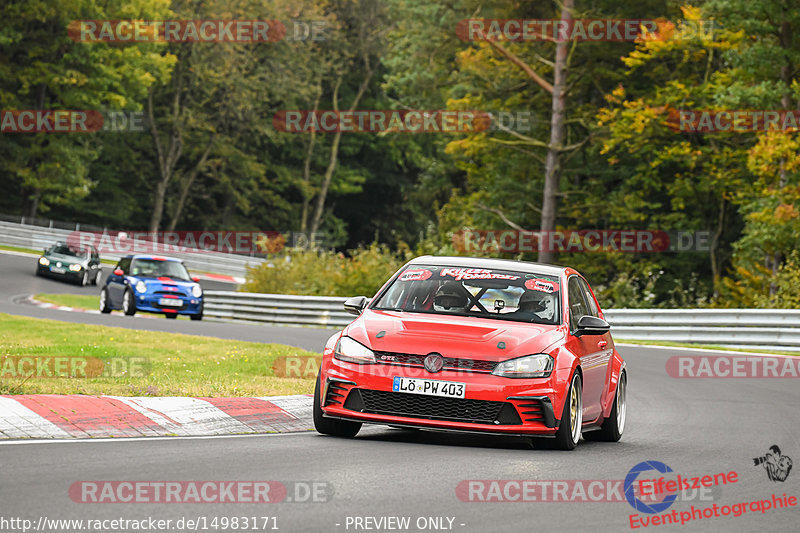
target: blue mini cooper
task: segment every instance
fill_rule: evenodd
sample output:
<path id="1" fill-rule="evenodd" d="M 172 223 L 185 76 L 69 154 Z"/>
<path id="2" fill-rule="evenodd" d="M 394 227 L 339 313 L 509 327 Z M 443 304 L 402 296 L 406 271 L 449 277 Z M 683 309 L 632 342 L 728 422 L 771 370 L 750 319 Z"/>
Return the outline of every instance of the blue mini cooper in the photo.
<path id="1" fill-rule="evenodd" d="M 192 278 L 181 260 L 167 257 L 146 255 L 130 255 L 120 259 L 114 270 L 106 279 L 100 295 L 99 305 L 101 313 L 109 313 L 113 310 L 120 309 L 127 315 L 133 315 L 138 311 L 163 314 L 168 318 L 175 319 L 179 315 L 188 315 L 193 320 L 201 320 L 203 315 L 203 292 L 197 278 Z"/>

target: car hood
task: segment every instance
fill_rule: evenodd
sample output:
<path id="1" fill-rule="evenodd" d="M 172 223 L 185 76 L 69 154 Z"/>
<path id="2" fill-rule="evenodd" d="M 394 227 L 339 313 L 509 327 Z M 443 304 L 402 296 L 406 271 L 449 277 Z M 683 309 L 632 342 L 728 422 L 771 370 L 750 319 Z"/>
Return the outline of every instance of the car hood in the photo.
<path id="1" fill-rule="evenodd" d="M 59 261 L 63 263 L 72 264 L 79 264 L 86 265 L 90 259 L 86 258 L 80 258 L 75 256 L 65 255 L 59 254 L 49 253 L 44 255 L 48 260 L 55 261 Z"/>
<path id="2" fill-rule="evenodd" d="M 166 277 L 160 277 L 156 278 L 137 276 L 131 276 L 131 278 L 145 283 L 147 287 L 154 290 L 158 290 L 165 287 L 178 287 L 176 288 L 189 291 L 194 286 L 199 284 L 193 281 L 184 281 Z"/>
<path id="3" fill-rule="evenodd" d="M 560 326 L 525 323 L 503 320 L 389 311 L 376 311 L 367 309 L 344 330 L 344 334 L 353 338 L 375 351 L 381 351 L 422 355 L 435 351 L 447 357 L 458 357 L 498 361 L 542 352 L 565 336 Z"/>

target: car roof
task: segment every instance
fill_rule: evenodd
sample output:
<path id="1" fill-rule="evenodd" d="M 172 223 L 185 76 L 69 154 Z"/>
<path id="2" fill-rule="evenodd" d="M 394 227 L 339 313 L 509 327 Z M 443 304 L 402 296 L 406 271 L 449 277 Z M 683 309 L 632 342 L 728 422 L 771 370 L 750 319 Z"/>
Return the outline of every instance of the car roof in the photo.
<path id="1" fill-rule="evenodd" d="M 157 255 L 137 254 L 132 255 L 128 255 L 123 258 L 153 260 L 171 261 L 178 262 L 182 262 L 181 259 L 170 257 Z"/>
<path id="2" fill-rule="evenodd" d="M 471 257 L 445 256 L 421 256 L 410 261 L 407 265 L 425 265 L 454 267 L 481 268 L 503 270 L 513 270 L 526 273 L 531 273 L 558 276 L 565 271 L 566 267 L 546 264 L 502 259 L 479 258 Z"/>

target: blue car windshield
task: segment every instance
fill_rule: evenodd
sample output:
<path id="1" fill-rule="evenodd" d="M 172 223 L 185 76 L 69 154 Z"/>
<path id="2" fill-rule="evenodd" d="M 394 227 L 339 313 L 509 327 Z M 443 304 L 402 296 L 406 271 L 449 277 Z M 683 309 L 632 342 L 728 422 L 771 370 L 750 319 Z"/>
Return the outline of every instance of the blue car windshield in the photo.
<path id="1" fill-rule="evenodd" d="M 557 277 L 540 274 L 477 268 L 468 268 L 419 265 L 406 268 L 383 293 L 371 308 L 373 309 L 476 317 L 542 324 L 560 324 L 560 284 Z"/>
<path id="2" fill-rule="evenodd" d="M 173 261 L 150 259 L 134 259 L 131 268 L 131 275 L 146 278 L 154 278 L 165 277 L 181 281 L 190 281 L 191 279 L 188 272 L 183 264 L 177 261 Z"/>

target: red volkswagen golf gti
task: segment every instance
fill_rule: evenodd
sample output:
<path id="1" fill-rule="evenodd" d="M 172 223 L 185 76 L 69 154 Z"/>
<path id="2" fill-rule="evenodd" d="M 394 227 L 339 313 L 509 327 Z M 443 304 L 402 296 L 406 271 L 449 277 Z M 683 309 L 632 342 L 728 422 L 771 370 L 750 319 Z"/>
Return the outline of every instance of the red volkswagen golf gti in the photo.
<path id="1" fill-rule="evenodd" d="M 534 442 L 572 450 L 581 438 L 618 442 L 623 432 L 626 418 L 626 364 L 615 349 L 609 327 L 586 280 L 572 268 L 505 260 L 424 256 L 408 262 L 371 299 L 355 297 L 345 301 L 345 309 L 359 317 L 327 340 L 314 397 L 314 419 L 317 432 L 344 437 L 356 436 L 363 423 L 534 437 Z"/>

